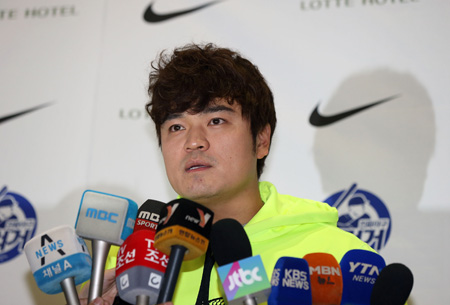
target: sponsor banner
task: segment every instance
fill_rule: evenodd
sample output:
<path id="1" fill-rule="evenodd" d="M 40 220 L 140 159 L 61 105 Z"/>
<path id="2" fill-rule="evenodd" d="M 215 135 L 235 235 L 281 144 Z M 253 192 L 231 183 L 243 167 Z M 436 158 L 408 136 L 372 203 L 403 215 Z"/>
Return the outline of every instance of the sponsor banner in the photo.
<path id="1" fill-rule="evenodd" d="M 339 214 L 338 227 L 353 234 L 371 246 L 375 250 L 379 251 L 385 247 L 390 236 L 392 223 L 388 209 L 381 199 L 372 193 L 364 190 L 358 189 L 355 183 L 352 186 L 345 190 L 336 193 L 332 195 L 324 201 L 338 209 Z"/>
<path id="2" fill-rule="evenodd" d="M 8 191 L 7 187 L 5 185 L 0 191 L 0 264 L 3 264 L 15 258 L 23 253 L 25 243 L 33 237 L 36 231 L 37 225 L 37 216 L 33 205 L 23 196 L 17 193 Z"/>
<path id="3" fill-rule="evenodd" d="M 13 185 L 32 198 L 40 207 L 53 208 L 77 186 L 85 186 L 89 163 L 89 158 L 93 113 L 101 47 L 102 22 L 104 10 L 102 1 L 57 1 L 41 0 L 37 1 L 2 1 L 0 8 L 0 36 L 2 40 L 2 49 L 0 55 L 2 59 L 0 99 L 0 141 L 1 145 L 0 176 L 2 183 Z"/>

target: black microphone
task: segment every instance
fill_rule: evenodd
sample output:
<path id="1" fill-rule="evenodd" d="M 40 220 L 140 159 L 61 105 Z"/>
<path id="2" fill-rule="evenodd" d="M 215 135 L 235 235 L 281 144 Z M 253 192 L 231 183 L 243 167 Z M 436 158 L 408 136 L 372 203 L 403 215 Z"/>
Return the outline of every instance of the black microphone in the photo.
<path id="1" fill-rule="evenodd" d="M 374 284 L 370 300 L 370 305 L 403 305 L 407 300 L 412 290 L 414 280 L 413 275 L 410 269 L 401 263 L 394 263 L 383 268 Z"/>
<path id="2" fill-rule="evenodd" d="M 139 207 L 135 224 L 133 233 L 139 230 L 151 230 L 156 233 L 157 226 L 159 222 L 160 218 L 160 213 L 165 205 L 164 203 L 156 200 L 148 199 Z"/>
<path id="3" fill-rule="evenodd" d="M 253 256 L 251 245 L 248 237 L 242 225 L 236 219 L 223 219 L 218 221 L 212 226 L 210 240 L 211 245 L 215 259 L 219 266 L 221 266 Z"/>
<path id="4" fill-rule="evenodd" d="M 163 278 L 157 302 L 159 304 L 171 301 L 173 296 L 181 266 L 183 260 L 192 260 L 204 254 L 208 247 L 212 221 L 214 213 L 206 207 L 187 199 L 181 198 L 169 202 L 161 211 L 161 218 L 157 228 L 154 243 L 156 249 L 170 256 L 166 271 Z"/>
<path id="5" fill-rule="evenodd" d="M 260 255 L 252 256 L 252 251 L 250 242 L 246 233 L 242 225 L 236 219 L 223 219 L 216 222 L 213 226 L 211 233 L 211 248 L 216 261 L 219 266 L 217 270 L 229 305 L 241 304 L 254 305 L 263 303 L 267 301 L 270 293 L 271 287 L 262 261 Z"/>

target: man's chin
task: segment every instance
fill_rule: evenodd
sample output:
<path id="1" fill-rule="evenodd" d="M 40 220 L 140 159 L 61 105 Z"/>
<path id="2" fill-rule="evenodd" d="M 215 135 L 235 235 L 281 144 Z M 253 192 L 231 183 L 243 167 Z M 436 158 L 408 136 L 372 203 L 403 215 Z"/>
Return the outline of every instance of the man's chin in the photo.
<path id="1" fill-rule="evenodd" d="M 197 191 L 192 191 L 184 193 L 185 194 L 180 196 L 187 199 L 188 199 L 203 205 L 208 205 L 216 196 L 217 198 L 217 193 L 211 191 L 199 190 Z"/>

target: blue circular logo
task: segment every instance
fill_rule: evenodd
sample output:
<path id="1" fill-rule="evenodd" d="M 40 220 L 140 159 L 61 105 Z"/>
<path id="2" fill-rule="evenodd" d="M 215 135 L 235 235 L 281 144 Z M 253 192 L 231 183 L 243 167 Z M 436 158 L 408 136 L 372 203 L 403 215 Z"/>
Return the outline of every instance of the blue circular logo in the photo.
<path id="1" fill-rule="evenodd" d="M 0 192 L 0 264 L 8 261 L 22 253 L 25 243 L 33 237 L 35 233 L 37 225 L 36 213 L 33 207 L 27 199 L 16 193 L 8 192 L 6 187 L 4 187 Z"/>
<path id="2" fill-rule="evenodd" d="M 338 227 L 355 235 L 374 249 L 378 251 L 385 247 L 391 232 L 392 223 L 390 214 L 386 206 L 381 199 L 372 193 L 362 189 L 358 189 L 355 183 L 349 189 L 337 192 L 324 201 L 331 206 L 337 208 L 339 214 Z"/>

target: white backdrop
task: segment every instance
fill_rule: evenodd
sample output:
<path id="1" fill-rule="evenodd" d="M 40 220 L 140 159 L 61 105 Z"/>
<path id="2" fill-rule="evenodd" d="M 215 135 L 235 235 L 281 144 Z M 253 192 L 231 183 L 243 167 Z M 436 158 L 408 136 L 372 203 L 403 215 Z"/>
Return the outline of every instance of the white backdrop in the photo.
<path id="1" fill-rule="evenodd" d="M 355 190 L 372 198 L 366 210 L 372 220 L 388 219 L 389 229 L 367 228 L 361 236 L 366 239 L 368 233 L 385 234 L 379 250 L 388 263 L 402 262 L 413 270 L 415 282 L 409 304 L 444 304 L 448 301 L 449 269 L 447 257 L 450 252 L 450 202 L 446 195 L 450 179 L 449 65 L 450 43 L 448 39 L 450 2 L 442 0 L 224 0 L 198 10 L 155 23 L 144 20 L 144 13 L 152 2 L 154 13 L 162 15 L 187 10 L 209 2 L 205 0 L 131 0 L 127 1 L 3 0 L 0 4 L 0 146 L 0 188 L 8 187 L 0 196 L 0 281 L 3 297 L 11 304 L 61 304 L 63 296 L 46 296 L 36 288 L 24 254 L 9 252 L 6 221 L 21 211 L 9 209 L 7 198 L 22 196 L 35 209 L 38 233 L 62 224 L 74 224 L 82 192 L 88 188 L 128 197 L 141 204 L 148 197 L 167 202 L 176 196 L 167 182 L 153 127 L 145 112 L 147 78 L 151 62 L 161 50 L 174 48 L 189 42 L 211 42 L 238 50 L 258 66 L 274 91 L 278 123 L 271 152 L 262 179 L 272 181 L 281 193 L 323 201 L 356 185 Z M 320 114 L 330 116 L 380 100 L 395 95 L 392 100 L 323 127 L 310 125 L 309 117 L 318 104 Z M 11 118 L 6 117 L 38 106 L 42 108 Z M 347 213 L 348 205 L 345 200 L 339 208 L 341 214 Z"/>

